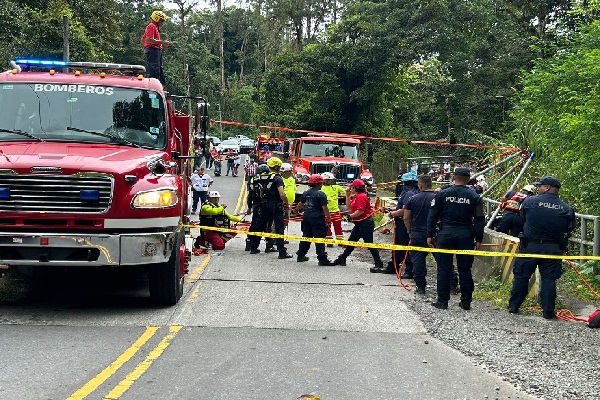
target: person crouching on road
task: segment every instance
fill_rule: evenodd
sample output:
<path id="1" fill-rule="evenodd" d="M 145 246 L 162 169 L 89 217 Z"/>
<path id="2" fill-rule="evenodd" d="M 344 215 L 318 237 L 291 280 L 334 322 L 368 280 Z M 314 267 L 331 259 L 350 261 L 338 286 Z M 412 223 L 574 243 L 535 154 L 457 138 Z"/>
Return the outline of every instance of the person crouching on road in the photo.
<path id="1" fill-rule="evenodd" d="M 301 228 L 303 233 L 303 237 L 312 238 L 325 238 L 327 233 L 327 227 L 326 223 L 330 218 L 327 202 L 327 196 L 320 190 L 324 181 L 322 176 L 317 174 L 312 174 L 308 181 L 309 189 L 303 193 L 296 207 L 297 211 L 305 210 L 301 224 Z M 327 266 L 334 265 L 327 257 L 324 243 L 315 243 L 318 265 L 323 266 Z M 306 255 L 310 247 L 311 242 L 304 241 L 300 241 L 297 253 L 297 262 L 304 262 L 310 260 Z"/>
<path id="2" fill-rule="evenodd" d="M 523 202 L 520 210 L 525 222 L 523 231 L 524 235 L 519 245 L 518 253 L 523 253 L 560 256 L 566 251 L 567 247 L 568 234 L 573 230 L 575 215 L 573 208 L 559 198 L 558 194 L 561 184 L 557 177 L 547 176 L 534 183 L 537 187 L 537 196 L 528 197 Z M 520 257 L 515 260 L 513 267 L 514 278 L 508 308 L 509 313 L 517 313 L 528 292 L 528 283 L 536 268 L 539 268 L 541 279 L 540 298 L 543 311 L 543 319 L 555 319 L 556 281 L 562 274 L 561 259 L 525 258 Z"/>
<path id="3" fill-rule="evenodd" d="M 327 239 L 333 239 L 333 233 L 332 235 L 331 225 L 333 225 L 333 230 L 335 233 L 335 238 L 338 240 L 343 240 L 342 220 L 342 216 L 339 205 L 339 195 L 346 196 L 346 190 L 335 183 L 335 177 L 331 172 L 326 172 L 321 174 L 324 180 L 324 183 L 320 190 L 327 196 L 327 204 L 330 216 L 330 220 L 327 220 Z M 328 244 L 327 247 L 333 247 L 333 245 Z"/>
<path id="4" fill-rule="evenodd" d="M 345 211 L 344 214 L 349 215 L 354 224 L 348 239 L 350 241 L 357 241 L 362 238 L 365 243 L 373 243 L 373 233 L 375 225 L 372 216 L 372 209 L 369 198 L 366 192 L 366 185 L 361 179 L 355 179 L 349 186 L 346 195 L 346 204 L 350 206 L 350 211 Z M 347 257 L 353 252 L 354 246 L 347 246 L 341 255 L 334 261 L 334 265 L 340 265 L 345 266 Z M 374 248 L 368 248 L 371 254 L 376 268 L 383 268 L 383 264 L 378 249 Z"/>
<path id="5" fill-rule="evenodd" d="M 427 243 L 429 247 L 454 250 L 468 250 L 479 249 L 483 236 L 485 223 L 481 196 L 466 186 L 470 177 L 470 168 L 458 167 L 454 171 L 454 185 L 437 193 L 432 202 L 427 221 Z M 453 253 L 439 253 L 436 258 L 437 266 L 437 301 L 431 304 L 438 309 L 447 309 L 450 296 L 451 288 Z M 474 255 L 456 254 L 457 266 L 461 291 L 461 300 L 458 306 L 465 310 L 470 310 L 474 288 L 471 269 L 474 259 Z M 435 237 L 438 221 L 440 222 L 439 231 Z"/>
<path id="6" fill-rule="evenodd" d="M 201 226 L 226 228 L 230 229 L 230 221 L 239 222 L 243 218 L 229 214 L 226 210 L 227 204 L 218 204 L 221 196 L 218 191 L 208 191 L 208 201 L 202 205 L 200 212 L 200 222 Z M 233 237 L 230 233 L 207 230 L 201 229 L 201 235 L 196 238 L 194 245 L 195 248 L 201 248 L 199 246 L 210 247 L 214 250 L 223 250 L 225 247 L 225 243 Z"/>

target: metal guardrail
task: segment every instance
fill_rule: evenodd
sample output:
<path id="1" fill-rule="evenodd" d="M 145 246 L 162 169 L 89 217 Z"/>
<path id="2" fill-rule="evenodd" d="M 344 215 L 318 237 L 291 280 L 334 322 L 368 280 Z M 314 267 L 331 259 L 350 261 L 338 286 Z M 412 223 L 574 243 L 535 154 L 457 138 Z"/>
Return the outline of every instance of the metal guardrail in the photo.
<path id="1" fill-rule="evenodd" d="M 573 237 L 569 238 L 569 241 L 579 247 L 579 254 L 582 256 L 589 255 L 590 247 L 593 256 L 598 256 L 600 253 L 600 216 L 588 215 L 577 213 L 575 213 L 576 219 L 574 232 L 578 232 L 580 237 Z M 501 202 L 485 197 L 482 198 L 485 206 L 486 214 L 488 220 Z M 592 225 L 592 230 L 590 233 L 588 225 Z"/>

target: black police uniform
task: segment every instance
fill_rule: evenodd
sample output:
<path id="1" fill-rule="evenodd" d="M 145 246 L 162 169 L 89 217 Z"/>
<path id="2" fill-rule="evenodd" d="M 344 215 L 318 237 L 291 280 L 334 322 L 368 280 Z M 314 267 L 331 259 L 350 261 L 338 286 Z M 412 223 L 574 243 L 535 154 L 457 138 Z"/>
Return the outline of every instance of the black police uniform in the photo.
<path id="1" fill-rule="evenodd" d="M 253 218 L 248 232 L 268 232 L 271 223 L 274 224 L 275 233 L 284 235 L 284 213 L 283 202 L 280 197 L 278 189 L 284 185 L 281 175 L 274 172 L 257 174 L 251 179 L 250 183 L 251 189 L 248 196 L 248 206 L 252 208 Z M 257 253 L 261 237 L 259 236 L 251 235 L 249 241 L 251 253 Z M 282 237 L 275 240 L 280 257 L 287 256 L 287 252 Z"/>
<path id="2" fill-rule="evenodd" d="M 518 253 L 554 255 L 562 255 L 566 249 L 566 234 L 572 230 L 572 222 L 576 218 L 573 208 L 563 201 L 554 193 L 546 193 L 530 197 L 524 200 L 520 211 L 525 221 L 524 234 L 519 247 Z M 517 312 L 528 293 L 528 282 L 538 266 L 541 278 L 540 298 L 545 318 L 554 318 L 556 291 L 556 281 L 562 274 L 561 259 L 529 258 L 516 258 L 513 267 L 514 278 L 508 307 L 510 312 Z"/>
<path id="3" fill-rule="evenodd" d="M 410 241 L 412 246 L 427 247 L 427 223 L 429 211 L 433 200 L 436 194 L 432 191 L 422 191 L 411 197 L 404 207 L 405 210 L 411 210 L 411 224 Z M 410 251 L 409 255 L 412 261 L 414 278 L 417 288 L 424 290 L 426 287 L 426 260 L 427 252 L 423 251 Z"/>
<path id="4" fill-rule="evenodd" d="M 463 185 L 455 185 L 438 192 L 432 203 L 427 222 L 427 234 L 429 239 L 436 235 L 436 224 L 440 222 L 436 240 L 436 247 L 442 249 L 465 250 L 474 250 L 474 242 L 479 242 L 483 241 L 484 219 L 482 201 L 479 195 L 474 191 Z M 438 253 L 436 257 L 438 278 L 437 289 L 438 300 L 434 305 L 439 308 L 446 308 L 450 297 L 452 273 L 453 254 L 447 253 Z M 469 310 L 474 286 L 471 272 L 474 256 L 470 255 L 457 254 L 456 259 L 461 291 L 461 307 Z"/>
<path id="5" fill-rule="evenodd" d="M 323 210 L 323 206 L 327 206 L 327 196 L 318 189 L 312 187 L 301 195 L 300 203 L 304 205 L 303 209 L 304 211 L 301 226 L 303 237 L 314 238 L 326 238 L 327 234 L 327 225 L 325 221 L 325 215 Z M 324 243 L 315 243 L 317 258 L 320 265 L 330 265 L 331 263 L 328 259 Z M 300 241 L 297 253 L 298 261 L 306 261 L 305 257 L 310 247 L 311 242 Z"/>
<path id="6" fill-rule="evenodd" d="M 387 271 L 395 273 L 404 260 L 406 260 L 402 278 L 407 279 L 413 279 L 413 262 L 410 256 L 407 255 L 408 251 L 406 250 L 392 250 L 392 260 L 387 263 Z M 410 238 L 403 221 L 403 217 L 394 217 L 394 244 L 399 245 L 408 245 L 410 241 Z M 404 207 L 413 196 L 419 193 L 418 187 L 410 184 L 405 184 L 397 200 L 396 210 L 404 209 Z"/>

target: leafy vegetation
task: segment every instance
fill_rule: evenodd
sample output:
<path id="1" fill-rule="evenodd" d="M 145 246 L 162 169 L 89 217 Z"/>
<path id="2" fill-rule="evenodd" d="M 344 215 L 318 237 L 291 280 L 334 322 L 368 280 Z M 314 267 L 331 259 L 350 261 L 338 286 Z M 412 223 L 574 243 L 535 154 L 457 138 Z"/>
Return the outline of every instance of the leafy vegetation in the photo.
<path id="1" fill-rule="evenodd" d="M 170 18 L 162 29 L 162 35 L 174 43 L 164 51 L 168 92 L 202 95 L 212 104 L 211 117 L 250 123 L 426 141 L 514 145 L 536 152 L 535 160 L 524 178 L 529 181 L 550 173 L 565 181 L 561 195 L 580 212 L 599 215 L 600 186 L 593 167 L 600 161 L 598 150 L 600 96 L 597 86 L 600 76 L 600 7 L 597 1 L 547 0 L 520 1 L 498 0 L 442 0 L 428 1 L 398 0 L 343 0 L 329 1 L 253 0 L 224 7 L 222 0 L 211 1 L 207 9 L 190 0 L 177 0 L 167 3 L 145 0 L 0 0 L 0 13 L 5 22 L 0 30 L 0 49 L 5 67 L 15 56 L 63 57 L 62 23 L 65 17 L 69 20 L 70 59 L 77 61 L 111 61 L 144 65 L 145 58 L 139 39 L 153 9 L 165 9 Z M 395 175 L 401 158 L 451 153 L 460 162 L 486 155 L 474 150 L 376 142 L 375 161 L 372 166 L 378 180 Z M 223 125 L 226 134 L 258 131 L 248 128 L 233 128 Z"/>

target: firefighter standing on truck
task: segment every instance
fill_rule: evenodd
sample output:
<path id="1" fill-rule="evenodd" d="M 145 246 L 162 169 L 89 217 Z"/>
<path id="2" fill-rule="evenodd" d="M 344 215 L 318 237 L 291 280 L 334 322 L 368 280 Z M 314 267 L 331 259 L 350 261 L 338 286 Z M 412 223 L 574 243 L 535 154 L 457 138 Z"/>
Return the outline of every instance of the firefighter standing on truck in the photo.
<path id="1" fill-rule="evenodd" d="M 534 194 L 536 190 L 535 185 L 525 185 L 521 191 L 509 191 L 501 200 L 500 208 L 504 211 L 496 230 L 499 232 L 505 233 L 517 237 L 522 232 L 524 225 L 524 221 L 522 216 L 520 213 L 520 209 L 523 202 L 526 198 Z"/>
<path id="2" fill-rule="evenodd" d="M 326 223 L 330 218 L 328 206 L 328 200 L 326 194 L 320 191 L 324 181 L 323 177 L 318 174 L 314 174 L 309 177 L 308 184 L 310 190 L 304 191 L 296 208 L 299 211 L 304 210 L 301 226 L 303 237 L 312 238 L 325 238 L 327 234 L 327 227 Z M 324 243 L 315 243 L 316 252 L 319 266 L 330 266 L 335 265 L 328 258 Z M 311 242 L 305 241 L 300 241 L 297 253 L 297 262 L 307 262 L 309 259 L 306 255 L 310 247 Z"/>
<path id="3" fill-rule="evenodd" d="M 284 209 L 288 208 L 289 204 L 284 189 L 283 179 L 279 174 L 279 170 L 282 164 L 281 160 L 275 157 L 271 157 L 267 162 L 269 170 L 255 175 L 251 180 L 250 186 L 251 188 L 248 195 L 248 214 L 253 214 L 253 216 L 249 232 L 269 232 L 269 227 L 272 222 L 274 224 L 276 234 L 284 235 Z M 275 241 L 279 255 L 278 259 L 285 259 L 294 257 L 287 253 L 283 238 L 277 238 Z M 260 253 L 259 247 L 261 236 L 250 235 L 249 245 L 251 254 L 256 254 Z M 260 170 L 265 171 L 261 167 Z"/>
<path id="4" fill-rule="evenodd" d="M 573 208 L 559 198 L 558 194 L 561 184 L 557 177 L 547 176 L 534 183 L 537 187 L 537 195 L 525 199 L 522 204 L 521 211 L 525 222 L 524 233 L 519 245 L 518 253 L 561 256 L 567 249 L 568 234 L 573 230 L 575 215 Z M 529 290 L 528 283 L 536 268 L 539 268 L 541 278 L 540 299 L 543 311 L 543 319 L 555 319 L 556 281 L 562 274 L 562 260 L 558 258 L 554 259 L 538 258 L 528 258 L 518 257 L 513 266 L 513 272 L 514 278 L 508 308 L 509 313 L 517 313 Z"/>
<path id="5" fill-rule="evenodd" d="M 164 12 L 156 10 L 151 15 L 151 21 L 147 26 L 141 39 L 144 47 L 146 56 L 148 73 L 150 78 L 156 78 L 164 85 L 166 81 L 164 73 L 162 52 L 163 46 L 170 46 L 171 42 L 167 40 L 161 40 L 160 32 L 160 28 L 168 18 Z"/>
<path id="6" fill-rule="evenodd" d="M 454 250 L 469 250 L 478 249 L 483 238 L 484 228 L 484 220 L 483 207 L 481 198 L 477 193 L 466 186 L 470 177 L 470 169 L 463 167 L 457 167 L 454 171 L 454 185 L 437 193 L 431 204 L 427 222 L 427 244 L 431 247 Z M 437 301 L 431 304 L 438 309 L 447 309 L 450 296 L 454 254 L 450 253 L 438 253 L 436 258 L 437 266 Z M 474 255 L 456 254 L 457 266 L 461 291 L 461 299 L 459 306 L 464 310 L 470 310 L 474 288 L 471 269 L 474 259 Z M 436 238 L 436 229 L 439 220 L 439 231 Z"/>
<path id="7" fill-rule="evenodd" d="M 209 191 L 207 201 L 202 205 L 200 213 L 200 226 L 212 226 L 230 229 L 230 221 L 240 222 L 243 218 L 230 214 L 226 211 L 227 205 L 225 204 L 220 205 L 219 202 L 221 196 L 218 191 Z M 201 248 L 199 246 L 210 247 L 214 250 L 224 250 L 225 244 L 232 236 L 228 233 L 224 233 L 216 231 L 206 230 L 201 230 L 201 234 L 195 239 L 194 248 Z M 229 236 L 224 236 L 226 234 Z"/>

